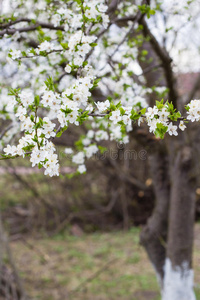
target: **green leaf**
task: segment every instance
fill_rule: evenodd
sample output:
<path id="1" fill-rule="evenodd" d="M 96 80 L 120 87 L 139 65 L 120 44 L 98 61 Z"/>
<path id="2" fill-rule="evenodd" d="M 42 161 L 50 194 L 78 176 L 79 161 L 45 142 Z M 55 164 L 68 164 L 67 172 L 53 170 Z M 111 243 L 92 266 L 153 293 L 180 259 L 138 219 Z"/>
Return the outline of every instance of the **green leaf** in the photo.
<path id="1" fill-rule="evenodd" d="M 123 116 L 125 114 L 125 110 L 121 107 L 120 108 L 120 114 Z"/>
<path id="2" fill-rule="evenodd" d="M 40 98 L 37 94 L 34 99 L 34 104 L 37 106 L 39 106 L 40 100 Z"/>
<path id="3" fill-rule="evenodd" d="M 56 135 L 56 137 L 61 137 L 63 132 L 61 131 L 59 131 Z"/>
<path id="4" fill-rule="evenodd" d="M 64 48 L 62 49 L 68 50 L 69 48 L 68 43 L 61 43 L 61 46 Z"/>
<path id="5" fill-rule="evenodd" d="M 164 107 L 163 100 L 163 98 L 161 101 L 157 101 L 156 99 L 156 105 L 158 109 L 162 109 Z"/>
<path id="6" fill-rule="evenodd" d="M 64 126 L 64 127 L 60 129 L 60 130 L 56 135 L 56 137 L 61 137 L 64 131 L 66 131 L 68 127 L 66 126 Z"/>
<path id="7" fill-rule="evenodd" d="M 157 138 L 159 138 L 163 139 L 168 128 L 169 127 L 165 126 L 161 123 L 157 123 L 157 127 L 154 133 Z"/>
<path id="8" fill-rule="evenodd" d="M 140 114 L 143 115 L 146 113 L 146 108 L 142 108 L 144 109 L 140 110 Z"/>
<path id="9" fill-rule="evenodd" d="M 32 115 L 31 114 L 30 118 L 33 123 L 34 121 L 34 116 Z"/>
<path id="10" fill-rule="evenodd" d="M 90 46 L 93 47 L 97 46 L 97 43 L 91 43 Z"/>
<path id="11" fill-rule="evenodd" d="M 186 105 L 185 108 L 188 112 L 190 108 L 189 105 Z"/>
<path id="12" fill-rule="evenodd" d="M 137 113 L 134 109 L 132 109 L 130 118 L 131 120 L 135 120 L 139 119 L 140 115 L 141 114 Z"/>
<path id="13" fill-rule="evenodd" d="M 101 154 L 103 154 L 106 150 L 107 152 L 107 148 L 99 145 L 98 148 L 99 149 Z"/>
<path id="14" fill-rule="evenodd" d="M 42 118 L 40 116 L 39 118 L 39 122 L 41 127 L 42 127 L 44 123 Z"/>
<path id="15" fill-rule="evenodd" d="M 89 111 L 86 111 L 84 112 L 80 115 L 77 117 L 77 120 L 80 124 L 81 125 L 84 121 L 88 119 L 88 115 Z"/>
<path id="16" fill-rule="evenodd" d="M 38 165 L 39 170 L 40 169 L 44 166 L 40 163 Z"/>
<path id="17" fill-rule="evenodd" d="M 47 80 L 45 82 L 45 84 L 49 90 L 55 91 L 54 83 L 52 77 L 51 77 L 47 78 Z"/>
<path id="18" fill-rule="evenodd" d="M 101 81 L 101 78 L 97 78 L 99 79 L 94 80 L 93 86 L 90 90 L 90 91 L 95 89 L 98 85 L 98 82 Z"/>

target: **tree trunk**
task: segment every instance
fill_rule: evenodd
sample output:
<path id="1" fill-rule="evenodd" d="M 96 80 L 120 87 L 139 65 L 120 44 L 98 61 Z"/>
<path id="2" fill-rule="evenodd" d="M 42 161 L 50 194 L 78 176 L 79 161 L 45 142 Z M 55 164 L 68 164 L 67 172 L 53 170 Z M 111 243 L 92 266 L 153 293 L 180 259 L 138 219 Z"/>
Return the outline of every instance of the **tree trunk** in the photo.
<path id="1" fill-rule="evenodd" d="M 192 157 L 192 149 L 186 146 L 181 148 L 172 162 L 171 175 L 171 183 L 170 206 L 169 219 L 168 237 L 167 246 L 167 253 L 165 263 L 165 270 L 162 295 L 163 295 L 163 300 L 194 300 L 195 298 L 193 287 L 192 253 L 193 239 L 193 233 L 195 209 L 195 185 L 194 178 L 191 178 L 191 172 L 193 168 Z"/>
<path id="2" fill-rule="evenodd" d="M 163 153 L 159 151 L 150 157 L 151 173 L 154 184 L 154 188 L 156 197 L 156 206 L 152 215 L 149 220 L 147 224 L 143 229 L 141 235 L 141 243 L 145 248 L 152 264 L 156 272 L 157 278 L 162 289 L 163 285 L 164 271 L 164 266 L 166 254 L 165 244 L 167 236 L 168 211 L 170 191 L 170 186 L 168 170 L 168 161 L 167 156 Z"/>
<path id="3" fill-rule="evenodd" d="M 183 132 L 179 134 L 175 141 L 171 136 L 166 143 L 168 150 L 168 155 L 165 151 L 162 155 L 162 145 L 158 140 L 157 145 L 157 152 L 151 149 L 152 153 L 151 162 L 152 177 L 156 198 L 156 206 L 152 216 L 143 230 L 141 236 L 141 242 L 145 248 L 150 259 L 158 275 L 161 284 L 162 300 L 195 300 L 193 288 L 192 253 L 195 201 L 195 183 L 191 176 L 193 169 L 193 162 L 192 147 L 186 146 L 186 141 L 189 145 L 190 136 L 186 137 Z M 169 87 L 168 99 L 176 108 L 181 105 L 177 91 L 172 66 L 172 61 L 169 55 L 156 39 L 150 30 L 144 18 L 140 18 L 139 22 L 142 27 L 142 34 L 149 39 L 144 41 L 140 49 L 148 50 L 147 60 L 143 61 L 139 55 L 138 59 L 148 86 L 150 87 L 159 85 Z M 154 105 L 155 100 L 153 93 L 149 100 L 150 105 Z M 167 166 L 167 156 L 170 161 Z"/>
<path id="4" fill-rule="evenodd" d="M 193 288 L 192 253 L 193 241 L 193 233 L 195 210 L 195 178 L 192 174 L 193 170 L 193 157 L 192 148 L 188 146 L 183 146 L 184 142 L 180 139 L 174 146 L 173 139 L 169 144 L 168 155 L 160 149 L 150 157 L 151 172 L 156 196 L 156 206 L 152 215 L 147 224 L 143 229 L 141 235 L 141 243 L 144 246 L 157 274 L 161 288 L 162 300 L 196 300 Z M 170 161 L 167 160 L 169 155 Z"/>

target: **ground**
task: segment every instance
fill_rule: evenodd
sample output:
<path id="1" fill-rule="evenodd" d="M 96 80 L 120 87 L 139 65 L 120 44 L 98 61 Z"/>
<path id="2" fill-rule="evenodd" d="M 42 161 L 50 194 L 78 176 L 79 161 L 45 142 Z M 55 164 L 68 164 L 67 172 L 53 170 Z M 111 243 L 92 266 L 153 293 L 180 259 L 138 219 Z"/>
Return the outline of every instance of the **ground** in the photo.
<path id="1" fill-rule="evenodd" d="M 143 249 L 139 244 L 139 228 L 133 228 L 127 232 L 98 233 L 83 235 L 79 237 L 70 235 L 68 232 L 53 237 L 31 238 L 20 239 L 11 243 L 12 252 L 21 275 L 24 281 L 24 285 L 31 299 L 54 300 L 123 300 L 160 300 L 159 291 L 153 269 Z M 196 225 L 195 234 L 194 261 L 195 277 L 195 291 L 197 296 L 197 300 L 200 300 L 200 225 Z"/>

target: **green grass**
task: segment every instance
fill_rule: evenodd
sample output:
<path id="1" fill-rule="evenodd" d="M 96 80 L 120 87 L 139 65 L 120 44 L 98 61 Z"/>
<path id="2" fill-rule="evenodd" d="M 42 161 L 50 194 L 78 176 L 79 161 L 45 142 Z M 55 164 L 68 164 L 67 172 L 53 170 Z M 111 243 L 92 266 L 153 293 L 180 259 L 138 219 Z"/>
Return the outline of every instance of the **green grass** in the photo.
<path id="1" fill-rule="evenodd" d="M 25 285 L 27 291 L 31 299 L 54 300 L 66 299 L 66 294 L 70 300 L 160 300 L 159 290 L 153 269 L 143 249 L 139 244 L 139 229 L 132 228 L 129 232 L 99 233 L 84 235 L 81 237 L 74 237 L 65 232 L 50 238 L 45 237 L 39 240 L 29 239 L 28 241 L 33 245 L 33 249 L 27 248 L 25 243 L 19 241 L 12 243 L 13 253 Z M 194 249 L 195 282 L 200 282 L 200 271 L 198 262 L 200 259 L 200 244 L 198 240 Z M 196 290 L 197 300 L 200 300 L 200 289 L 197 285 Z"/>

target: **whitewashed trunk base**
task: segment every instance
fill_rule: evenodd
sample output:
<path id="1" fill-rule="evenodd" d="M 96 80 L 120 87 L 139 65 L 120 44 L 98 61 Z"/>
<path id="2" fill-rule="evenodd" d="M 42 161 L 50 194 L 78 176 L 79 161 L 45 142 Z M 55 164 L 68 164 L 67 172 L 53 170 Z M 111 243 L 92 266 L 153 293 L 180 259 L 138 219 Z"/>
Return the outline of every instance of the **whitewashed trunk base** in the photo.
<path id="1" fill-rule="evenodd" d="M 165 274 L 163 284 L 162 296 L 162 300 L 196 300 L 196 299 L 193 288 L 193 270 L 189 268 L 189 266 L 188 262 L 185 262 L 180 266 L 173 268 L 172 267 L 171 261 L 167 258 L 165 264 L 164 271 L 165 269 Z"/>

